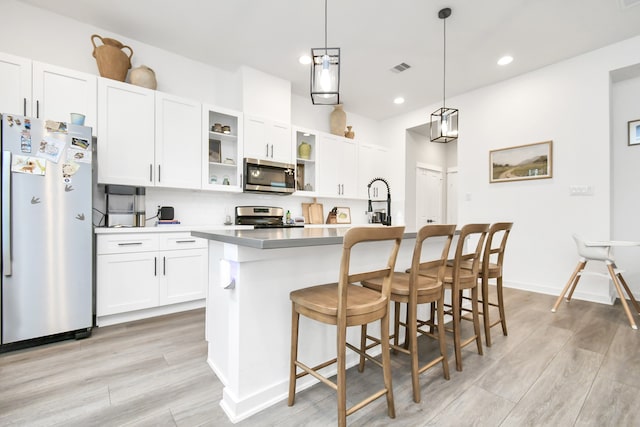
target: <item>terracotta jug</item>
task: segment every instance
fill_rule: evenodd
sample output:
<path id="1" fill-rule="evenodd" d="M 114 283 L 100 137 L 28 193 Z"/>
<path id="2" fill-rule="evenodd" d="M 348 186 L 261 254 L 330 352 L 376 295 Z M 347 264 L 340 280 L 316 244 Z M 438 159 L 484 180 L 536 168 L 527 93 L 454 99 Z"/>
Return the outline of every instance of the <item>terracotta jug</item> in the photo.
<path id="1" fill-rule="evenodd" d="M 131 48 L 112 38 L 103 38 L 97 34 L 91 35 L 91 40 L 94 47 L 93 56 L 96 60 L 100 75 L 107 78 L 124 82 L 128 71 L 131 67 L 131 59 L 133 52 Z M 96 44 L 95 38 L 98 38 L 103 45 L 97 46 Z M 129 49 L 128 56 L 122 49 Z"/>
<path id="2" fill-rule="evenodd" d="M 346 123 L 346 113 L 343 109 L 343 104 L 336 104 L 334 108 L 330 115 L 330 129 L 331 133 L 335 135 L 344 136 L 345 129 Z"/>

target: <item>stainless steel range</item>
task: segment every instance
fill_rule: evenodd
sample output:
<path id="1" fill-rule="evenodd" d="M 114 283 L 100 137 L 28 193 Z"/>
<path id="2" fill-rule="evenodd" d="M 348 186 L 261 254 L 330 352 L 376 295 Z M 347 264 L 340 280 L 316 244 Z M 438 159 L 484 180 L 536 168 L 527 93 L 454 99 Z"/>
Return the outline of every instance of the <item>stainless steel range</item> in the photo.
<path id="1" fill-rule="evenodd" d="M 288 224 L 283 221 L 284 209 L 279 207 L 259 206 L 237 206 L 235 209 L 235 225 L 252 225 L 256 228 L 287 228 L 304 227 L 304 224 Z"/>

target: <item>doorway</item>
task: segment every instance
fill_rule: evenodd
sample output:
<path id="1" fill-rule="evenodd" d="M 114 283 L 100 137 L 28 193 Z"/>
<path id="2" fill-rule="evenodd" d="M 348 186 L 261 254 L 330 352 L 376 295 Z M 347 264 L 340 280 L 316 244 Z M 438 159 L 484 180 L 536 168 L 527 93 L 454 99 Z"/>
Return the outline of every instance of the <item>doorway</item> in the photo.
<path id="1" fill-rule="evenodd" d="M 443 216 L 443 205 L 444 183 L 442 168 L 430 165 L 418 164 L 416 168 L 416 229 L 420 229 L 423 226 L 429 224 L 441 224 Z"/>

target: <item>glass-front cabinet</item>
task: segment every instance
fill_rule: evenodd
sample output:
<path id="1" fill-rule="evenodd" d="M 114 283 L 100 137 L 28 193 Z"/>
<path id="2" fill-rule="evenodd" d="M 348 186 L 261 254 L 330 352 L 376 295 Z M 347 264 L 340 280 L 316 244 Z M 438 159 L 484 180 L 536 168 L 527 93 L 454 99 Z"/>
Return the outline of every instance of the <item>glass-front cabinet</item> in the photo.
<path id="1" fill-rule="evenodd" d="M 317 190 L 317 184 L 316 157 L 317 153 L 316 148 L 317 134 L 313 131 L 307 129 L 297 128 L 293 128 L 292 134 L 295 145 L 296 173 L 296 194 L 303 195 L 315 195 Z"/>
<path id="2" fill-rule="evenodd" d="M 242 135 L 243 127 L 243 116 L 241 112 L 203 104 L 203 122 L 204 126 L 203 139 L 203 177 L 202 188 L 211 190 L 237 192 L 242 191 L 242 166 L 243 139 Z"/>

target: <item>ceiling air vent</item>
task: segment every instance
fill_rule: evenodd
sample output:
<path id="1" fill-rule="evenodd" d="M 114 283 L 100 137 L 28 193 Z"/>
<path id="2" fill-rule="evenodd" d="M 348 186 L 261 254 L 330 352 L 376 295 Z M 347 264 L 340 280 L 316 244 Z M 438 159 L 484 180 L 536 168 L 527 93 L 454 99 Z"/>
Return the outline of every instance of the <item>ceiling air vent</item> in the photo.
<path id="1" fill-rule="evenodd" d="M 391 71 L 395 73 L 399 73 L 405 71 L 411 67 L 411 66 L 403 62 L 391 68 Z"/>

